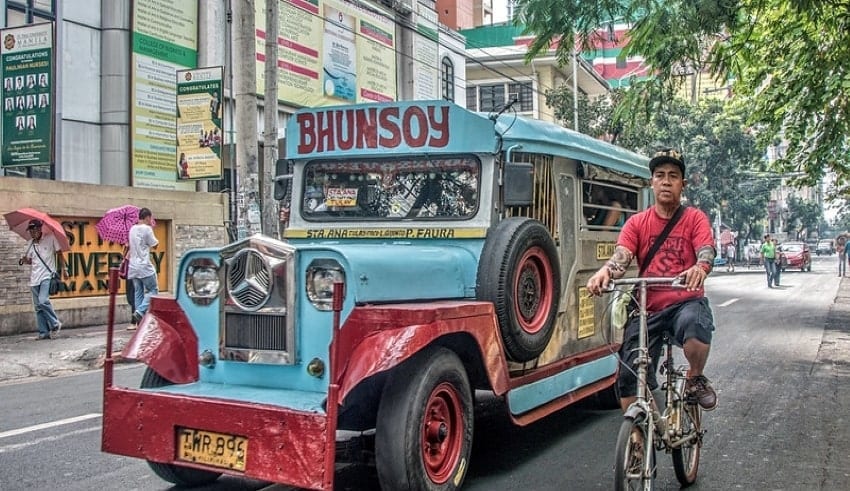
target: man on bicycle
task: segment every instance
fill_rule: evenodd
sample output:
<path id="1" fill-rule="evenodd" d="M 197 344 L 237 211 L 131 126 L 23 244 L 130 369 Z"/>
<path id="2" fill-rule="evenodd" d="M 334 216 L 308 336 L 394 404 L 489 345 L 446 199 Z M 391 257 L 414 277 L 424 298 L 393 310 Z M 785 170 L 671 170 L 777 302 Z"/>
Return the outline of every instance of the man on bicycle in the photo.
<path id="1" fill-rule="evenodd" d="M 653 243 L 681 205 L 681 195 L 686 184 L 684 160 L 677 150 L 667 149 L 655 154 L 649 163 L 652 189 L 655 197 L 654 205 L 628 219 L 620 233 L 614 254 L 587 282 L 587 289 L 593 295 L 600 295 L 611 280 L 623 277 L 635 257 L 646 277 L 682 277 L 685 288 L 655 287 L 647 291 L 646 305 L 648 314 L 648 343 L 652 364 L 649 368 L 649 384 L 652 389 L 657 387 L 655 373 L 662 346 L 661 335 L 666 332 L 672 336 L 675 343 L 682 347 L 689 366 L 689 389 L 703 409 L 710 410 L 716 408 L 717 396 L 709 381 L 702 373 L 708 358 L 714 325 L 712 312 L 704 292 L 704 281 L 712 269 L 716 255 L 712 230 L 707 216 L 697 208 L 687 207 L 682 210 L 681 216 L 648 264 L 642 264 Z M 635 399 L 636 381 L 634 361 L 637 356 L 639 317 L 633 315 L 626 327 L 620 353 L 623 367 L 619 372 L 618 385 L 621 397 L 621 406 L 625 411 Z"/>

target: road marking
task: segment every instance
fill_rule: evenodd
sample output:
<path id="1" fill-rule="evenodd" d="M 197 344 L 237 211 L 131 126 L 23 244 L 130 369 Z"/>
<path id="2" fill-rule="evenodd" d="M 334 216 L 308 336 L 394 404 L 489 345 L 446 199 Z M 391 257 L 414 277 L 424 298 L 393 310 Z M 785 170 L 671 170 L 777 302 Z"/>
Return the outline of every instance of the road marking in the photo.
<path id="1" fill-rule="evenodd" d="M 738 298 L 734 298 L 718 305 L 720 307 L 725 307 L 730 305 L 738 301 L 740 299 Z"/>
<path id="2" fill-rule="evenodd" d="M 101 428 L 99 426 L 95 427 L 80 429 L 58 435 L 54 435 L 17 444 L 13 444 L 4 446 L 0 446 L 0 454 L 7 452 L 45 443 L 50 442 L 57 441 L 63 438 L 99 431 Z"/>
<path id="3" fill-rule="evenodd" d="M 87 420 L 101 417 L 101 413 L 92 413 L 74 417 L 40 424 L 8 431 L 0 432 L 0 439 L 31 432 L 79 422 Z"/>

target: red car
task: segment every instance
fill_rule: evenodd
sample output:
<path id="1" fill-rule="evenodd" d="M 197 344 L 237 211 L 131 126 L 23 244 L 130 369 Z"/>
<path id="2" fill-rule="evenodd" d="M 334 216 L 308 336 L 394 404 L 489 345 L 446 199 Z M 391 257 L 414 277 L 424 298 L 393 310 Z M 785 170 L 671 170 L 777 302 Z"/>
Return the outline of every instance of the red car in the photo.
<path id="1" fill-rule="evenodd" d="M 786 242 L 779 245 L 778 249 L 780 256 L 780 266 L 782 271 L 789 269 L 799 269 L 802 271 L 811 271 L 811 253 L 808 244 L 801 242 Z"/>

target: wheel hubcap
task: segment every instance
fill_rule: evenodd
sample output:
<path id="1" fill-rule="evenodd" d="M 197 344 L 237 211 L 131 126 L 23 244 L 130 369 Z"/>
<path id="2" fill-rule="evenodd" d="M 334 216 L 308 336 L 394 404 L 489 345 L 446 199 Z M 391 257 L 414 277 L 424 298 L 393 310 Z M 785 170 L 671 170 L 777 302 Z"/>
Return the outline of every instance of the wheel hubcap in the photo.
<path id="1" fill-rule="evenodd" d="M 543 250 L 537 246 L 526 251 L 520 262 L 521 267 L 517 275 L 514 292 L 515 292 L 516 311 L 518 312 L 520 325 L 524 331 L 533 334 L 542 329 L 549 314 L 553 286 L 548 282 L 551 277 L 551 266 Z"/>

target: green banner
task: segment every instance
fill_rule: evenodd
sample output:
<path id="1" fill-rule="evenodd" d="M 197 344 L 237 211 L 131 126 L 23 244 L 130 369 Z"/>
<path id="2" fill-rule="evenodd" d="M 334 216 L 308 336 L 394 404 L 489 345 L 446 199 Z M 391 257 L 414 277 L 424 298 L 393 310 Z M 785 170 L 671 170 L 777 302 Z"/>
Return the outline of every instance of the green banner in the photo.
<path id="1" fill-rule="evenodd" d="M 52 165 L 53 99 L 53 22 L 0 30 L 3 43 L 0 47 L 0 71 L 3 82 L 2 98 L 3 104 L 2 131 L 2 167 Z"/>
<path id="2" fill-rule="evenodd" d="M 223 141 L 223 116 L 222 91 L 223 67 L 216 67 L 177 71 L 177 176 L 179 180 L 198 179 L 221 179 L 223 173 L 222 168 L 221 149 Z"/>

